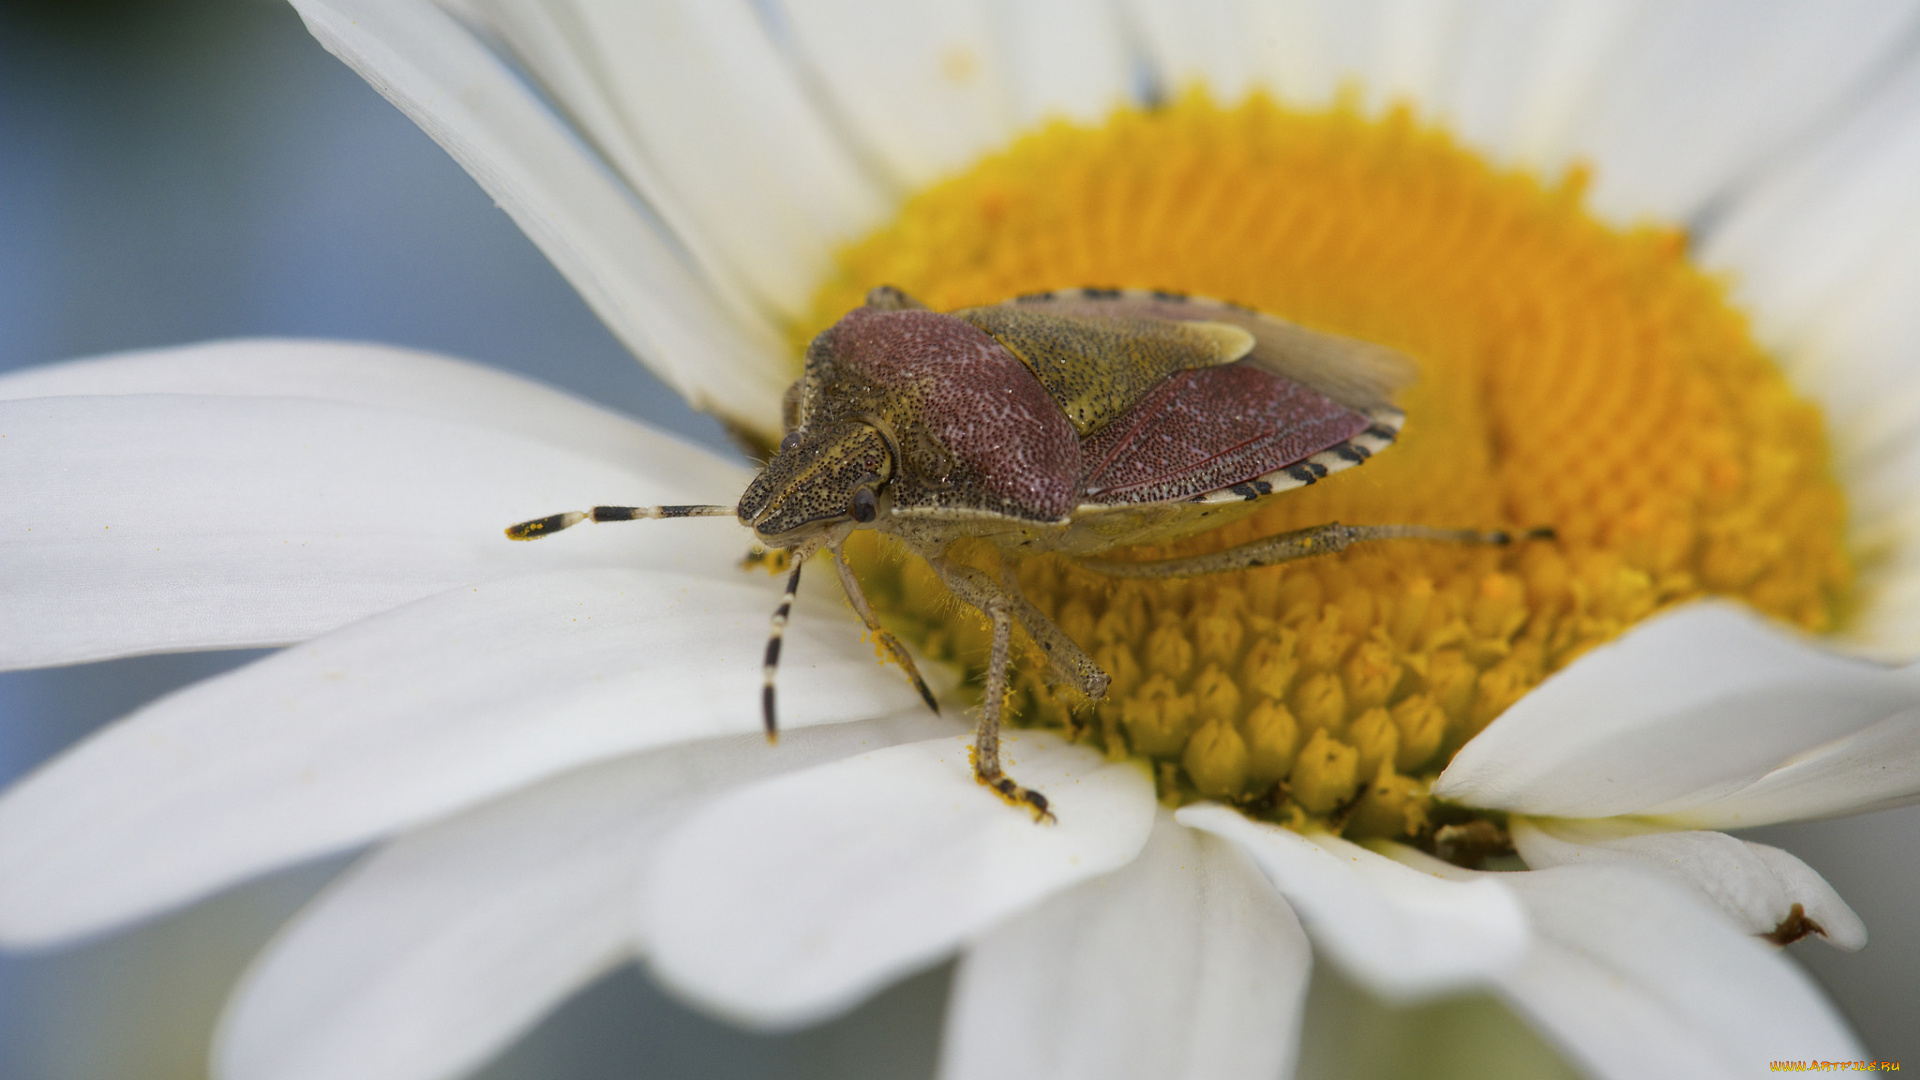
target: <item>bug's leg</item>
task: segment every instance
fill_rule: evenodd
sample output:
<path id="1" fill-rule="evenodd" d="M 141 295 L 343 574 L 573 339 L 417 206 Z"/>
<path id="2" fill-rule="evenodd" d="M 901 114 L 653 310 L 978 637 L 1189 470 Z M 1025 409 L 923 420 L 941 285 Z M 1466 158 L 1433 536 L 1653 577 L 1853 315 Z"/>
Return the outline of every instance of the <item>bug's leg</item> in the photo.
<path id="1" fill-rule="evenodd" d="M 666 505 L 649 507 L 597 506 L 587 511 L 564 512 L 515 524 L 504 531 L 510 540 L 528 541 L 563 530 L 588 519 L 597 522 L 711 516 L 733 516 L 736 511 L 734 507 L 713 505 Z"/>
<path id="2" fill-rule="evenodd" d="M 976 731 L 973 761 L 977 781 L 991 788 L 1009 803 L 1030 807 L 1037 821 L 1054 821 L 1045 796 L 1022 786 L 1003 773 L 999 756 L 1000 720 L 1007 686 L 1014 601 L 990 576 L 970 567 L 952 565 L 938 557 L 931 562 L 951 591 L 961 600 L 981 610 L 991 619 L 993 637 L 982 714 Z"/>
<path id="3" fill-rule="evenodd" d="M 850 603 L 869 631 L 892 659 L 904 670 L 927 705 L 937 716 L 940 711 L 937 700 L 918 671 L 913 659 L 896 637 L 882 627 L 874 614 L 846 557 L 842 546 L 836 543 L 830 549 L 842 587 Z"/>
<path id="4" fill-rule="evenodd" d="M 1072 684 L 1090 701 L 1098 701 L 1105 697 L 1110 681 L 1109 675 L 1082 649 L 1065 634 L 1056 623 L 1025 598 L 1019 590 L 1010 567 L 1001 584 L 1013 607 L 1013 612 L 1022 626 L 1047 655 L 1054 671 L 1061 679 Z"/>
<path id="5" fill-rule="evenodd" d="M 1273 536 L 1211 554 L 1146 562 L 1126 562 L 1106 560 L 1083 560 L 1081 566 L 1108 576 L 1149 578 L 1191 576 L 1261 567 L 1319 555 L 1339 553 L 1355 542 L 1396 539 L 1432 540 L 1473 544 L 1505 545 L 1518 540 L 1553 538 L 1552 529 L 1535 529 L 1519 533 L 1440 528 L 1414 525 L 1346 526 L 1337 522 Z"/>
<path id="6" fill-rule="evenodd" d="M 781 601 L 771 620 L 771 630 L 763 661 L 763 723 L 768 743 L 777 742 L 778 734 L 775 687 L 777 670 L 784 636 L 806 558 L 811 552 L 795 552 L 792 566 Z"/>

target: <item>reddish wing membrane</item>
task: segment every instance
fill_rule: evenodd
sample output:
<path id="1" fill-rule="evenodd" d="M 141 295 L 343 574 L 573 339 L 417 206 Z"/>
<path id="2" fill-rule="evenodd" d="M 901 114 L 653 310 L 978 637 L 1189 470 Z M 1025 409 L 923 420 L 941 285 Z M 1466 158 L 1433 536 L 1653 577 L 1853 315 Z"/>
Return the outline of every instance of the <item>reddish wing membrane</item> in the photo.
<path id="1" fill-rule="evenodd" d="M 1371 427 L 1370 415 L 1340 404 L 1305 386 L 1243 362 L 1215 368 L 1190 370 L 1168 377 L 1123 416 L 1086 439 L 1081 445 L 1083 462 L 1082 497 L 1086 504 L 1117 505 L 1189 499 L 1261 477 L 1343 444 Z"/>

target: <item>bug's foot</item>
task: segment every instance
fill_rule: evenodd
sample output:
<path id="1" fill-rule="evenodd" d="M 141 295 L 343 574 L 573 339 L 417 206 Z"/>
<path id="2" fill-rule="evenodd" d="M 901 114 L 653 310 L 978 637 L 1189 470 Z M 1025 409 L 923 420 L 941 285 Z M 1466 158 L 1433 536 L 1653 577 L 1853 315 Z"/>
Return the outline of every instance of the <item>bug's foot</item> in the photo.
<path id="1" fill-rule="evenodd" d="M 976 770 L 977 781 L 993 790 L 1008 804 L 1030 810 L 1036 823 L 1056 823 L 1057 819 L 1049 809 L 1049 800 L 1039 792 L 1023 787 L 1004 774 L 989 777 Z"/>

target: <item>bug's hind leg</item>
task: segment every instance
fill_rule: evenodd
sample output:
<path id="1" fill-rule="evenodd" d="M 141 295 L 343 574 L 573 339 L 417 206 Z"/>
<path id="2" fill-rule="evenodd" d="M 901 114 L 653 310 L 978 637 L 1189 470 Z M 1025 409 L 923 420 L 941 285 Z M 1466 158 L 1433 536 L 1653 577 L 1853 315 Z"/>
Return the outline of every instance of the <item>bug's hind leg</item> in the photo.
<path id="1" fill-rule="evenodd" d="M 1011 632 L 1016 599 L 987 575 L 972 568 L 950 564 L 943 558 L 934 558 L 931 563 L 955 596 L 985 613 L 992 624 L 992 645 L 981 718 L 976 729 L 973 763 L 977 780 L 997 792 L 1006 802 L 1031 808 L 1036 821 L 1054 821 L 1045 795 L 1022 786 L 1006 775 L 1000 764 L 999 747 L 1000 720 L 1006 692 L 1011 649 Z"/>
<path id="2" fill-rule="evenodd" d="M 867 628 L 891 659 L 903 669 L 926 704 L 937 716 L 940 711 L 937 700 L 918 671 L 913 659 L 896 637 L 882 627 L 875 616 L 847 559 L 842 546 L 836 543 L 830 549 L 834 564 L 846 597 Z"/>
<path id="3" fill-rule="evenodd" d="M 1400 539 L 1432 540 L 1473 544 L 1508 545 L 1516 540 L 1552 539 L 1552 529 L 1535 529 L 1519 533 L 1438 528 L 1414 525 L 1348 526 L 1335 523 L 1280 534 L 1210 554 L 1146 562 L 1127 562 L 1107 560 L 1083 560 L 1082 567 L 1108 576 L 1146 578 L 1192 576 L 1267 566 L 1320 555 L 1338 553 L 1354 543 L 1377 540 Z"/>
<path id="4" fill-rule="evenodd" d="M 564 512 L 515 524 L 504 531 L 510 540 L 529 541 L 563 530 L 588 519 L 597 523 L 631 520 L 735 515 L 735 508 L 715 505 L 665 505 L 649 507 L 596 506 L 587 511 Z"/>

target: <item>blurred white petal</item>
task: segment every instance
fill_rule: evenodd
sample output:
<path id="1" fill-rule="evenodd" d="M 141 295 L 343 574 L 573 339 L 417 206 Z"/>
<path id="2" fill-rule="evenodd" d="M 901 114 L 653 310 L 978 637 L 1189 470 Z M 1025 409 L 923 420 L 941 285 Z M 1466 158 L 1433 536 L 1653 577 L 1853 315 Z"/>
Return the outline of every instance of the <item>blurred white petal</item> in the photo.
<path id="1" fill-rule="evenodd" d="M 1018 124 L 1026 128 L 1060 116 L 1087 123 L 1101 122 L 1112 109 L 1131 102 L 1133 86 L 1128 52 L 1115 7 L 1101 0 L 992 0 L 990 7 L 1006 58 L 1006 81 Z"/>
<path id="2" fill-rule="evenodd" d="M 944 726 L 923 713 L 893 720 L 849 723 L 793 732 L 773 747 L 756 735 L 712 740 L 581 769 L 409 834 L 354 866 L 285 929 L 257 961 L 228 1006 L 215 1052 L 215 1073 L 230 1080 L 433 1080 L 460 1075 L 493 1055 L 579 987 L 635 953 L 632 900 L 665 829 L 705 798 L 745 781 L 928 735 Z"/>
<path id="3" fill-rule="evenodd" d="M 1049 797 L 1058 822 L 1043 825 L 986 791 L 972 776 L 969 738 L 944 739 L 883 750 L 746 788 L 701 811 L 664 849 L 641 915 L 654 969 L 669 986 L 710 1010 L 756 1028 L 797 1027 L 837 1013 L 905 974 L 935 963 L 973 935 L 1061 889 L 1123 866 L 1142 849 L 1154 821 L 1153 783 L 1136 763 L 1113 764 L 1044 732 L 1024 731 L 1002 746 L 1009 774 Z"/>
<path id="4" fill-rule="evenodd" d="M 1597 647 L 1536 687 L 1460 750 L 1434 786 L 1436 796 L 1465 804 L 1543 816 L 1580 817 L 1680 813 L 1734 793 L 1804 751 L 1920 704 L 1920 676 L 1823 651 L 1807 639 L 1789 634 L 1745 609 L 1717 601 L 1691 604 L 1643 622 L 1612 643 Z"/>
<path id="5" fill-rule="evenodd" d="M 106 729 L 0 796 L 0 939 L 36 944 L 82 934 L 176 905 L 273 867 L 365 842 L 579 765 L 645 748 L 759 729 L 760 660 L 776 586 L 646 571 L 593 570 L 514 579 L 453 590 L 372 618 L 165 698 Z M 783 664 L 781 719 L 791 728 L 882 716 L 922 706 L 903 677 L 874 663 L 872 651 L 833 608 L 809 604 L 796 614 Z"/>
<path id="6" fill-rule="evenodd" d="M 420 416 L 310 399 L 123 395 L 0 400 L 0 436 L 9 464 L 0 474 L 0 595 L 9 624 L 34 630 L 0 638 L 0 669 L 45 666 L 144 653 L 286 644 L 446 588 L 567 567 L 635 563 L 721 575 L 747 535 L 727 518 L 589 528 L 530 544 L 508 541 L 503 530 L 517 521 L 601 503 L 657 504 L 731 499 L 734 491 L 689 491 L 680 480 L 681 443 L 650 438 L 658 452 L 623 469 L 521 437 Z M 707 484 L 730 470 L 689 456 L 687 480 Z"/>
<path id="7" fill-rule="evenodd" d="M 990 930 L 969 949 L 956 974 L 943 1048 L 942 1080 L 1158 1080 L 1169 1076 L 1200 1080 L 1282 1076 L 1294 1059 L 1311 958 L 1307 940 L 1292 912 L 1242 851 L 1228 841 L 1178 825 L 1162 810 L 1145 848 L 1131 864 L 1112 874 L 1074 887 Z"/>
<path id="8" fill-rule="evenodd" d="M 1527 920 L 1517 901 L 1495 877 L 1466 882 L 1440 880 L 1326 833 L 1304 836 L 1276 825 L 1254 821 L 1218 804 L 1193 804 L 1176 812 L 1178 822 L 1230 839 L 1246 849 L 1294 909 L 1313 941 L 1347 972 L 1384 998 L 1402 1000 L 1480 984 L 1518 961 L 1528 942 Z"/>
<path id="9" fill-rule="evenodd" d="M 502 205 L 618 336 L 697 409 L 717 413 L 770 437 L 779 433 L 779 399 L 789 378 L 785 346 L 774 326 L 758 318 L 744 298 L 725 303 L 679 256 L 680 239 L 669 235 L 518 78 L 454 19 L 423 0 L 295 0 L 311 33 L 437 140 Z"/>
<path id="10" fill-rule="evenodd" d="M 1866 929 L 1858 917 L 1819 874 L 1785 851 L 1709 831 L 1659 831 L 1647 824 L 1610 820 L 1595 821 L 1515 818 L 1511 822 L 1512 839 L 1521 857 L 1535 870 L 1568 865 L 1633 864 L 1672 875 L 1698 888 L 1750 934 L 1769 935 L 1789 919 L 1794 905 L 1822 928 L 1826 941 L 1853 952 L 1866 944 Z"/>
<path id="11" fill-rule="evenodd" d="M 1684 0 L 1645 5 L 1600 72 L 1556 157 L 1533 162 L 1551 168 L 1582 157 L 1595 163 L 1592 205 L 1602 215 L 1630 221 L 1651 216 L 1685 222 L 1792 144 L 1866 86 L 1879 68 L 1897 54 L 1920 9 L 1912 0 L 1849 0 L 1817 4 L 1754 4 L 1744 0 Z"/>

